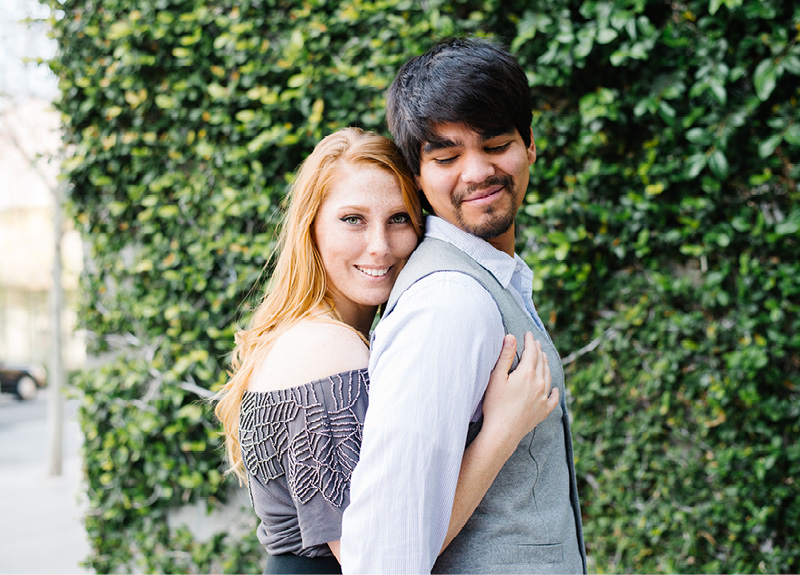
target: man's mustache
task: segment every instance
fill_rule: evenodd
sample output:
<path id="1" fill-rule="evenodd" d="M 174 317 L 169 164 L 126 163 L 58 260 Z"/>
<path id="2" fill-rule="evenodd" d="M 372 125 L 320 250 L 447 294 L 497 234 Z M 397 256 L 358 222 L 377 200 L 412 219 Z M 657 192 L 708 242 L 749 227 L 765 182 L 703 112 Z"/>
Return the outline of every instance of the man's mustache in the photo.
<path id="1" fill-rule="evenodd" d="M 507 174 L 502 176 L 493 176 L 477 184 L 472 184 L 462 193 L 457 195 L 455 199 L 457 203 L 461 203 L 466 198 L 473 194 L 474 192 L 494 186 L 501 185 L 505 187 L 509 191 L 513 191 L 513 178 Z"/>

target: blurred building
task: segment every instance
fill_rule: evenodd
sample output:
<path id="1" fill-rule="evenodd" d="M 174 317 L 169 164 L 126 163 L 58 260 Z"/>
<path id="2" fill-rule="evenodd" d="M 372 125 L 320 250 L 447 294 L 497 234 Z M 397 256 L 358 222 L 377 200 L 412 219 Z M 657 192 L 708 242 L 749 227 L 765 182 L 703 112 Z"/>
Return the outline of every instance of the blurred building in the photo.
<path id="1" fill-rule="evenodd" d="M 59 115 L 45 100 L 29 99 L 22 102 L 6 104 L 0 108 L 0 359 L 9 362 L 34 362 L 46 365 L 50 349 L 50 295 L 53 283 L 52 274 L 55 239 L 53 220 L 53 199 L 59 171 L 60 127 Z M 82 262 L 81 242 L 78 233 L 65 221 L 62 240 L 62 281 L 66 304 L 62 319 L 64 331 L 64 362 L 67 369 L 79 368 L 83 363 L 85 355 L 82 336 L 75 332 L 77 320 L 74 308 Z"/>

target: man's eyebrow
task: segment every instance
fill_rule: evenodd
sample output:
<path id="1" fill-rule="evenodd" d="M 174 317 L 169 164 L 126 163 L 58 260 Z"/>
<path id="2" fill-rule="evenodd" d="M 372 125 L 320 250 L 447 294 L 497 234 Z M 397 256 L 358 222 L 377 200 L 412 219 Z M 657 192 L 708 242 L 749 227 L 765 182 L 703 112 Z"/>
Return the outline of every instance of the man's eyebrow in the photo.
<path id="1" fill-rule="evenodd" d="M 459 147 L 462 145 L 460 142 L 451 140 L 446 138 L 442 138 L 425 142 L 422 147 L 422 154 L 431 153 L 439 150 Z M 480 134 L 481 142 L 485 143 L 486 142 L 497 137 L 511 135 L 515 132 L 515 128 L 501 129 L 503 128 L 485 132 Z"/>
<path id="2" fill-rule="evenodd" d="M 517 129 L 514 128 L 507 129 L 498 129 L 482 133 L 481 136 L 482 141 L 485 142 L 494 138 L 502 136 L 506 136 L 513 135 Z"/>
<path id="3" fill-rule="evenodd" d="M 422 154 L 429 153 L 439 150 L 457 147 L 460 145 L 459 143 L 448 139 L 438 139 L 431 141 L 426 141 L 422 148 Z"/>

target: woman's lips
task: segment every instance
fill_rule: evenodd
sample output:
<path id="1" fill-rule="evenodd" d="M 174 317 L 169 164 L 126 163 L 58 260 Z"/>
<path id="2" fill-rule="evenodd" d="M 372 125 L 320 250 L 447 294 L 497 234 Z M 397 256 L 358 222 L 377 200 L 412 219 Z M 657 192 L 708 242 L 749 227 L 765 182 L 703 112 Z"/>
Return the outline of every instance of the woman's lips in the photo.
<path id="1" fill-rule="evenodd" d="M 360 271 L 366 275 L 373 278 L 381 278 L 387 275 L 390 270 L 392 266 L 388 266 L 379 268 L 375 267 L 364 267 L 356 265 L 355 267 Z"/>

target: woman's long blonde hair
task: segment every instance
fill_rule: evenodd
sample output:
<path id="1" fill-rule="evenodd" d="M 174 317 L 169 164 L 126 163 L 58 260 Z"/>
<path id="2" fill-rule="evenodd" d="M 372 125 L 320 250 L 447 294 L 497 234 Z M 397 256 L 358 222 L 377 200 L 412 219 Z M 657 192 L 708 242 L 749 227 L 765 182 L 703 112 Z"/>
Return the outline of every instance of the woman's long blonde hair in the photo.
<path id="1" fill-rule="evenodd" d="M 226 449 L 231 471 L 241 479 L 246 478 L 239 439 L 239 421 L 242 398 L 254 369 L 266 355 L 277 338 L 290 327 L 316 310 L 324 309 L 336 320 L 341 321 L 327 292 L 327 281 L 322 260 L 313 239 L 312 229 L 315 218 L 328 190 L 344 166 L 377 166 L 394 174 L 399 182 L 404 202 L 418 236 L 422 235 L 420 200 L 414 180 L 398 149 L 392 141 L 379 135 L 356 128 L 345 128 L 324 138 L 300 167 L 288 196 L 288 205 L 282 224 L 277 249 L 279 253 L 270 282 L 270 286 L 250 319 L 249 327 L 236 333 L 230 379 L 214 398 L 217 402 L 215 412 L 224 429 Z"/>

